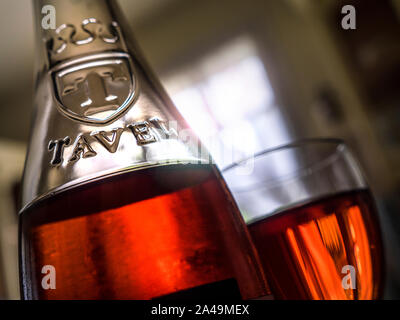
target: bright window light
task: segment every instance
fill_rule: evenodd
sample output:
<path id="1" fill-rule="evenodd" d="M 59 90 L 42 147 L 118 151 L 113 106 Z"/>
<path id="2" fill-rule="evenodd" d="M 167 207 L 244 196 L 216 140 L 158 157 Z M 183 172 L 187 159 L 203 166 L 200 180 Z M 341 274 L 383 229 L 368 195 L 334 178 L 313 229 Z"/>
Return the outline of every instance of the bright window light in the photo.
<path id="1" fill-rule="evenodd" d="M 189 124 L 211 153 L 217 165 L 222 168 L 236 161 L 262 150 L 288 142 L 290 139 L 286 125 L 278 106 L 276 105 L 273 91 L 269 81 L 262 61 L 257 53 L 255 44 L 247 37 L 240 37 L 179 73 L 168 78 L 165 82 L 175 104 Z"/>

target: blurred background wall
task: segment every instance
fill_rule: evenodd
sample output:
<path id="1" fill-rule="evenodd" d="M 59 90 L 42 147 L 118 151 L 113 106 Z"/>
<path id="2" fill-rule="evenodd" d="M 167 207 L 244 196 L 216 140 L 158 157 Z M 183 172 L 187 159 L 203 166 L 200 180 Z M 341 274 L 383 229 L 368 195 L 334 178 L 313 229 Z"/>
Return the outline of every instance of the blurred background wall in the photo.
<path id="1" fill-rule="evenodd" d="M 212 0 L 119 0 L 120 4 L 140 46 L 181 112 L 213 153 L 221 168 L 230 163 L 222 156 L 224 148 L 232 143 L 238 157 L 296 139 L 308 137 L 337 137 L 346 140 L 360 160 L 379 204 L 387 258 L 387 298 L 400 297 L 400 35 L 400 0 Z M 14 193 L 21 175 L 32 109 L 34 49 L 33 45 L 31 0 L 2 0 L 0 4 L 0 104 L 0 298 L 19 298 L 16 247 L 17 221 Z M 357 30 L 343 30 L 341 8 L 347 4 L 355 5 L 357 16 Z"/>

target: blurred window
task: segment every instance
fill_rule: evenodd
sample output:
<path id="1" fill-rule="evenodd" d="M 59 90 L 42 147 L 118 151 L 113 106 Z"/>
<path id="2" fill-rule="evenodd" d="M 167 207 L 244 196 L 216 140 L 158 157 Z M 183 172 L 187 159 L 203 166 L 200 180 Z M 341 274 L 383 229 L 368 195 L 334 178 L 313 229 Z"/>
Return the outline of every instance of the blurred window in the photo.
<path id="1" fill-rule="evenodd" d="M 274 95 L 263 64 L 257 52 L 255 44 L 247 37 L 240 37 L 211 53 L 201 60 L 193 64 L 187 69 L 167 78 L 165 84 L 176 106 L 211 153 L 217 164 L 222 168 L 230 164 L 234 161 L 253 154 L 258 151 L 288 142 L 289 136 L 285 122 L 275 101 Z"/>

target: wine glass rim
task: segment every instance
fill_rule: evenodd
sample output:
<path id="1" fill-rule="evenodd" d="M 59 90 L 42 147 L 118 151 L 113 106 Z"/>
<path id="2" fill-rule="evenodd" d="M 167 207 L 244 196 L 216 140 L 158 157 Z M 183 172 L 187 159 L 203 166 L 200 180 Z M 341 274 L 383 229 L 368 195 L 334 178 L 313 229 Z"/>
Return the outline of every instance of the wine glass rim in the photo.
<path id="1" fill-rule="evenodd" d="M 259 158 L 259 157 L 275 152 L 283 150 L 301 147 L 305 145 L 318 144 L 329 144 L 336 145 L 336 149 L 342 148 L 343 149 L 346 144 L 344 140 L 339 138 L 332 138 L 308 138 L 300 139 L 287 143 L 274 147 L 266 149 L 256 153 L 253 155 L 234 162 L 221 170 L 224 173 L 238 166 L 242 163 L 244 163 L 251 159 Z"/>

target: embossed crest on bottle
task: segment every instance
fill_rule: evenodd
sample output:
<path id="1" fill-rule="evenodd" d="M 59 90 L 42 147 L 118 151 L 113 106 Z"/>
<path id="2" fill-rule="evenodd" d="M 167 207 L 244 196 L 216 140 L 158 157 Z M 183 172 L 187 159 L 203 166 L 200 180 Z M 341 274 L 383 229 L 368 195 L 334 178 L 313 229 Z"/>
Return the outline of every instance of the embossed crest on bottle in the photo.
<path id="1" fill-rule="evenodd" d="M 104 124 L 117 118 L 130 107 L 131 103 L 135 96 L 136 90 L 136 84 L 132 64 L 129 56 L 127 55 L 113 53 L 108 56 L 103 57 L 103 59 L 84 62 L 75 65 L 58 68 L 52 71 L 53 83 L 55 87 L 54 91 L 60 110 L 67 116 L 75 120 L 87 123 L 100 124 Z"/>
<path id="2" fill-rule="evenodd" d="M 70 118 L 84 123 L 105 124 L 116 119 L 129 108 L 137 93 L 134 69 L 131 58 L 127 51 L 117 22 L 113 21 L 109 24 L 109 31 L 106 31 L 106 26 L 95 18 L 87 18 L 82 21 L 81 30 L 87 37 L 77 38 L 77 28 L 71 24 L 62 24 L 47 41 L 48 58 L 51 63 L 60 62 L 62 63 L 51 69 L 51 75 L 54 87 L 54 94 L 61 112 Z M 78 50 L 86 52 L 84 59 L 66 60 L 76 58 L 74 54 L 82 55 Z M 95 54 L 102 47 L 106 53 Z M 115 52 L 106 52 L 110 49 L 119 50 Z"/>

